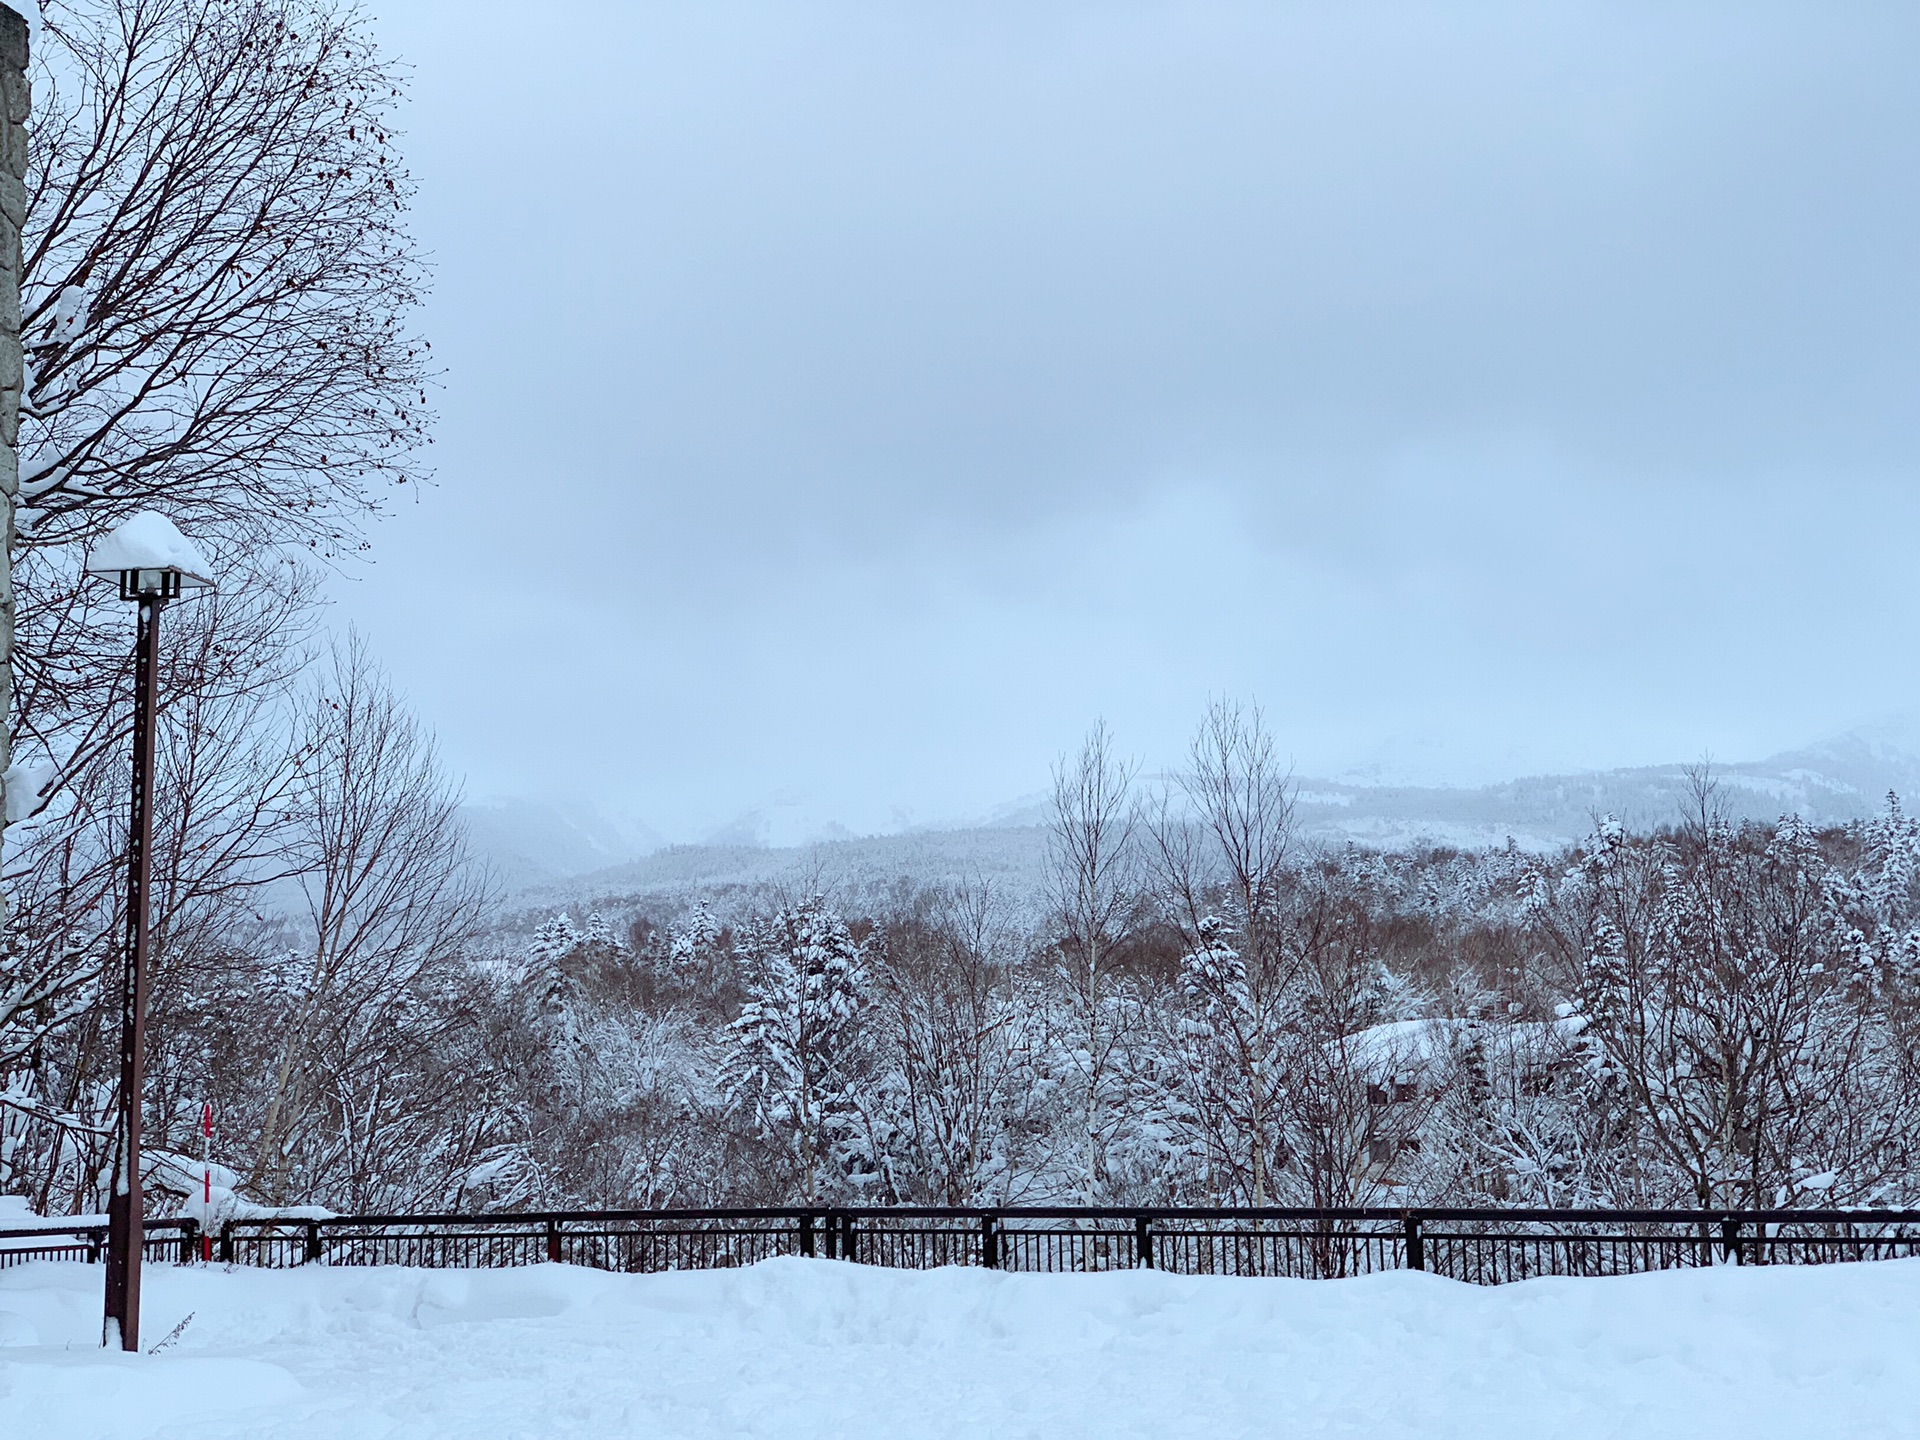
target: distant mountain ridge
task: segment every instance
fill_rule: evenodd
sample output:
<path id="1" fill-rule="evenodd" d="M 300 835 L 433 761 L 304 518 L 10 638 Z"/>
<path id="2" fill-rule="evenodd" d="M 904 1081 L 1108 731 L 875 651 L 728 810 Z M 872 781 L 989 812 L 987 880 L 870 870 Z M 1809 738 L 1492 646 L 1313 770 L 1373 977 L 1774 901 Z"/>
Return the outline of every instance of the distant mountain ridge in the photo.
<path id="1" fill-rule="evenodd" d="M 970 873 L 1025 887 L 1038 876 L 1045 852 L 1042 797 L 1026 797 L 997 807 L 983 824 L 858 837 L 828 826 L 811 843 L 774 846 L 741 842 L 737 830 L 720 843 L 669 846 L 643 825 L 610 821 L 590 805 L 508 801 L 465 808 L 475 848 L 492 863 L 508 892 L 553 896 L 680 891 L 705 887 L 795 884 L 826 876 L 856 877 L 861 887 L 911 877 L 925 882 Z M 1383 785 L 1300 777 L 1296 820 L 1305 839 L 1392 849 L 1435 844 L 1472 849 L 1513 843 L 1529 850 L 1547 851 L 1585 836 L 1603 814 L 1639 829 L 1674 822 L 1688 809 L 1692 765 L 1670 764 L 1518 778 L 1479 786 Z M 1709 764 L 1720 805 L 1734 818 L 1771 820 L 1789 812 L 1826 826 L 1880 810 L 1890 790 L 1920 803 L 1920 722 L 1906 718 L 1858 728 L 1760 761 Z"/>
<path id="2" fill-rule="evenodd" d="M 1306 834 L 1392 848 L 1425 842 L 1471 847 L 1504 844 L 1509 837 L 1526 849 L 1551 849 L 1589 834 L 1596 818 L 1607 815 L 1640 829 L 1678 820 L 1688 809 L 1693 765 L 1669 764 L 1570 774 L 1532 776 L 1476 787 L 1370 786 L 1302 779 L 1297 819 Z M 1705 763 L 1720 805 L 1732 818 L 1770 820 L 1791 812 L 1820 825 L 1842 823 L 1881 809 L 1888 792 L 1920 797 L 1920 755 L 1902 726 L 1861 729 L 1756 762 Z"/>

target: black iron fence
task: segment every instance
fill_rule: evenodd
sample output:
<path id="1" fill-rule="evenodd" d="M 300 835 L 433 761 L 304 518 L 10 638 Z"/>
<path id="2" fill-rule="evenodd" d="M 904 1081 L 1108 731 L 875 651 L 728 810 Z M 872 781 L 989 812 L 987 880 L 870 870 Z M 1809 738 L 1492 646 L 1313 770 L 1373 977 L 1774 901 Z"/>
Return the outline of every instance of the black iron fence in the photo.
<path id="1" fill-rule="evenodd" d="M 1496 1284 L 1538 1276 L 1602 1276 L 1701 1266 L 1849 1262 L 1920 1256 L 1920 1212 L 1876 1209 L 1751 1211 L 1546 1209 L 1178 1209 L 1029 1207 L 989 1209 L 909 1208 L 736 1209 L 232 1220 L 205 1238 L 191 1219 L 148 1222 L 145 1253 L 149 1260 L 285 1267 L 308 1264 L 503 1267 L 553 1261 L 633 1273 L 742 1266 L 779 1255 L 813 1256 L 909 1270 L 960 1264 L 1043 1274 L 1153 1268 L 1181 1274 L 1331 1278 L 1398 1269 L 1423 1270 L 1471 1283 Z M 0 1268 L 34 1259 L 99 1261 L 105 1248 L 104 1224 L 0 1231 Z"/>
<path id="2" fill-rule="evenodd" d="M 107 1228 L 104 1218 L 95 1223 L 66 1227 L 53 1224 L 24 1228 L 0 1229 L 0 1270 L 39 1259 L 99 1263 L 105 1255 Z M 190 1220 L 148 1220 L 142 1252 L 146 1260 L 188 1263 L 199 1257 L 201 1250 L 198 1225 Z"/>

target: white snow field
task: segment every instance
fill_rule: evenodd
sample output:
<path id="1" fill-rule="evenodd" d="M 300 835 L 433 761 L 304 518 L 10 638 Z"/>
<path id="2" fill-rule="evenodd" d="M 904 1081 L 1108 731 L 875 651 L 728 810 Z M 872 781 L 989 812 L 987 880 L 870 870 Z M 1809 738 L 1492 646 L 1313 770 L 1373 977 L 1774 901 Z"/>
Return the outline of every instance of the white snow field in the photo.
<path id="1" fill-rule="evenodd" d="M 514 1271 L 306 1270 L 287 1272 L 147 1268 L 143 1333 L 151 1346 L 192 1311 L 185 1333 L 161 1354 L 133 1357 L 99 1351 L 100 1267 L 40 1262 L 0 1272 L 0 1437 L 396 1437 L 647 1436 L 884 1437 L 1302 1437 L 1306 1436 L 1527 1438 L 1920 1437 L 1920 1260 L 1798 1269 L 1719 1269 L 1596 1281 L 1542 1280 L 1485 1290 L 1409 1272 L 1334 1282 L 1184 1278 L 1148 1272 L 1050 1277 L 961 1270 L 915 1273 L 788 1258 L 735 1270 L 634 1277 L 549 1265 Z"/>

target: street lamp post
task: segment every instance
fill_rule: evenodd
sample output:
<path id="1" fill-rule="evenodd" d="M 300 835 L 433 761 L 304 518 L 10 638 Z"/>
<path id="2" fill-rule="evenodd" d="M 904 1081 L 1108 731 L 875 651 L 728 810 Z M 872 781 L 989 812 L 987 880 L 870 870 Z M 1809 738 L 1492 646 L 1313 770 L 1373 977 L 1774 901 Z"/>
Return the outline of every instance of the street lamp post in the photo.
<path id="1" fill-rule="evenodd" d="M 121 1059 L 116 1118 L 114 1181 L 110 1197 L 103 1344 L 136 1353 L 139 1347 L 140 1278 L 144 1234 L 141 1162 L 141 1118 L 144 1083 L 145 1020 L 149 943 L 149 905 L 160 617 L 164 604 L 191 590 L 212 585 L 203 556 L 165 517 L 144 511 L 121 524 L 92 551 L 86 567 L 89 574 L 117 579 L 121 599 L 138 602 L 135 660 L 131 814 L 128 838 L 128 889 L 121 1010 Z"/>

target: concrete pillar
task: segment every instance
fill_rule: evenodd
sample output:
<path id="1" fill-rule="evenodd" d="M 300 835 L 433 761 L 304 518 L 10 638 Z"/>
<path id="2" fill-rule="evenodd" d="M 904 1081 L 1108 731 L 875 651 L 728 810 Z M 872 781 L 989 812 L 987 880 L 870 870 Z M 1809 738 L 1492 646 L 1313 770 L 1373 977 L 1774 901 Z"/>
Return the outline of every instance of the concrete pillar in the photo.
<path id="1" fill-rule="evenodd" d="M 15 611 L 11 570 L 19 473 L 18 438 L 23 379 L 21 308 L 22 236 L 26 208 L 27 126 L 30 110 L 30 89 L 27 74 L 30 32 L 26 19 L 13 9 L 0 3 L 0 776 L 11 764 L 12 661 Z M 5 784 L 0 781 L 0 834 L 5 827 Z M 0 895 L 0 920 L 6 915 L 5 897 Z"/>

